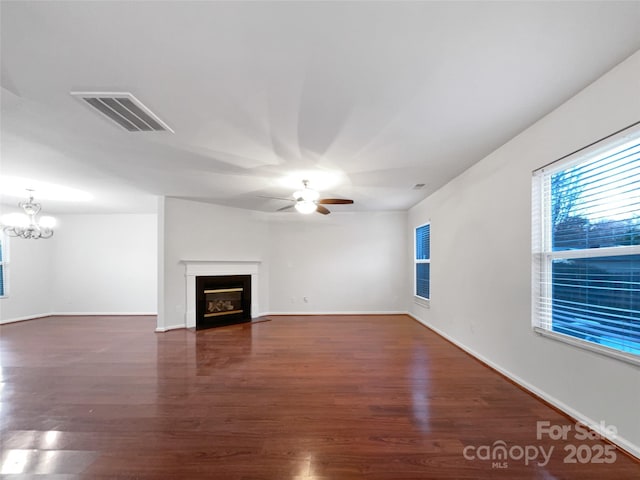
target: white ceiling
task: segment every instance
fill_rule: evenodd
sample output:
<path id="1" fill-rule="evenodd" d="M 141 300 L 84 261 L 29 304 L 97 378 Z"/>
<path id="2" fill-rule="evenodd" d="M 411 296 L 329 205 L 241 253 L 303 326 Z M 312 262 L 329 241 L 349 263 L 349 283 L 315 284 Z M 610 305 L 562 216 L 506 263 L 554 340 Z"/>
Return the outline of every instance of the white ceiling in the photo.
<path id="1" fill-rule="evenodd" d="M 273 211 L 287 203 L 259 196 L 288 196 L 304 177 L 326 195 L 353 198 L 356 204 L 332 207 L 334 211 L 407 209 L 584 88 L 640 47 L 640 2 L 257 2 L 1 2 L 2 176 L 15 186 L 18 177 L 80 190 L 92 196 L 86 201 L 50 200 L 43 205 L 48 212 L 153 212 L 156 195 L 176 196 L 249 209 Z M 131 92 L 176 131 L 172 133 L 128 133 L 101 117 L 68 93 L 77 90 Z M 3 202 L 15 203 L 18 199 L 10 194 L 5 180 Z M 415 183 L 426 183 L 423 190 L 412 190 Z"/>

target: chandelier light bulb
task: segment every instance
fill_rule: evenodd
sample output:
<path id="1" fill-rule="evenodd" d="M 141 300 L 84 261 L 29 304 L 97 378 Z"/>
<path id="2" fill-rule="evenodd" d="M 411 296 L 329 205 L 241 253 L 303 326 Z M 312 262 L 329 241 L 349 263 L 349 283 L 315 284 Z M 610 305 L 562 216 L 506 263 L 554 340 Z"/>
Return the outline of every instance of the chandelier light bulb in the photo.
<path id="1" fill-rule="evenodd" d="M 25 214 L 15 212 L 17 213 L 12 213 L 6 214 L 2 216 L 1 222 L 3 226 L 25 228 L 29 226 L 29 217 Z"/>
<path id="2" fill-rule="evenodd" d="M 40 220 L 39 225 L 44 228 L 48 228 L 51 229 L 55 227 L 57 222 L 55 218 L 50 216 L 44 216 L 40 218 Z"/>

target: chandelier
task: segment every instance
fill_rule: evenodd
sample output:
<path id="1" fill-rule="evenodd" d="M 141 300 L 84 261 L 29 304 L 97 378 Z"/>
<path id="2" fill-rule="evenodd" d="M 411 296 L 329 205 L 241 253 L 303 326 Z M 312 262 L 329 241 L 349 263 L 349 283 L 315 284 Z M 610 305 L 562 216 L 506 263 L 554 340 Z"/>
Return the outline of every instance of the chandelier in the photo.
<path id="1" fill-rule="evenodd" d="M 24 213 L 13 213 L 3 216 L 2 221 L 2 230 L 8 235 L 14 237 L 19 237 L 27 239 L 43 239 L 50 238 L 54 233 L 53 228 L 55 225 L 55 218 L 47 216 L 41 217 L 39 222 L 36 217 L 41 209 L 41 204 L 34 202 L 33 190 L 27 190 L 29 193 L 29 200 L 18 204 L 24 211 Z"/>

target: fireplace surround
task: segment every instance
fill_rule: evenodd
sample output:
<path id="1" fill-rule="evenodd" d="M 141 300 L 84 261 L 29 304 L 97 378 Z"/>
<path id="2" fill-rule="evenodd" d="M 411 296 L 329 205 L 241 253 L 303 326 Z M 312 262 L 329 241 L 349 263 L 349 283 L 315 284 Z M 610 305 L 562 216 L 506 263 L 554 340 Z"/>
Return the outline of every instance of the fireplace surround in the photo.
<path id="1" fill-rule="evenodd" d="M 201 276 L 248 275 L 251 277 L 250 292 L 251 290 L 251 299 L 250 314 L 251 318 L 255 318 L 259 316 L 259 303 L 260 261 L 246 260 L 237 261 L 219 260 L 180 260 L 185 267 L 185 326 L 188 328 L 196 328 L 196 277 Z"/>

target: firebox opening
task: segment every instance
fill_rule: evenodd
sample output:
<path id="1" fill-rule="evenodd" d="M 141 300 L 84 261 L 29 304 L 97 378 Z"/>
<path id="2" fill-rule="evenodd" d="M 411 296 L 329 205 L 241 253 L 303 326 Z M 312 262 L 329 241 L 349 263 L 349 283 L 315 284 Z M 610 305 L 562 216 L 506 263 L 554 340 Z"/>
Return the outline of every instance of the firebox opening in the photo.
<path id="1" fill-rule="evenodd" d="M 205 310 L 204 317 L 210 317 L 235 314 L 243 312 L 242 305 L 242 296 L 243 288 L 229 288 L 223 289 L 205 290 Z"/>
<path id="2" fill-rule="evenodd" d="M 251 321 L 251 275 L 229 275 L 225 276 L 196 276 L 196 328 L 200 329 Z"/>

